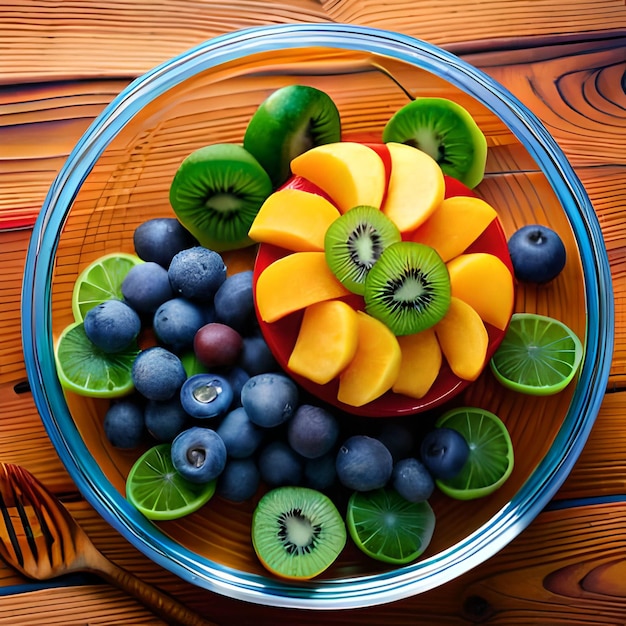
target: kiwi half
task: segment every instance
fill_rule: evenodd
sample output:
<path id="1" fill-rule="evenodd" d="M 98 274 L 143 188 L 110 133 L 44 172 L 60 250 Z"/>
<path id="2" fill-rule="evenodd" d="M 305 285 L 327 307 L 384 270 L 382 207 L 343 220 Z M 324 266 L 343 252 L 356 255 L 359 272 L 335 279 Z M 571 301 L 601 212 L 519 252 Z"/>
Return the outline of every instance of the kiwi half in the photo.
<path id="1" fill-rule="evenodd" d="M 383 130 L 382 136 L 383 142 L 395 142 L 408 144 L 425 152 L 438 162 L 444 173 L 460 181 L 470 188 L 474 188 L 484 177 L 487 153 L 487 143 L 484 135 L 469 112 L 461 105 L 449 99 L 434 97 L 419 97 L 399 109 L 389 120 Z"/>
<path id="2" fill-rule="evenodd" d="M 333 222 L 326 231 L 324 249 L 327 263 L 332 272 L 345 287 L 354 293 L 363 295 L 366 276 L 383 252 L 388 246 L 401 240 L 401 233 L 395 224 L 377 208 L 365 205 L 360 205 L 349 210 Z"/>
<path id="3" fill-rule="evenodd" d="M 433 248 L 417 242 L 401 242 L 388 246 L 366 277 L 364 295 L 366 312 L 386 324 L 396 336 L 413 334 L 431 327 L 443 318 L 450 306 L 451 290 L 448 269 L 438 254 Z"/>
<path id="4" fill-rule="evenodd" d="M 279 576 L 290 579 L 309 579 L 325 571 L 337 558 L 345 546 L 347 533 L 343 518 L 331 500 L 319 491 L 304 487 L 286 486 L 276 488 L 266 493 L 259 501 L 253 514 L 251 530 L 253 547 L 259 559 L 266 569 Z"/>

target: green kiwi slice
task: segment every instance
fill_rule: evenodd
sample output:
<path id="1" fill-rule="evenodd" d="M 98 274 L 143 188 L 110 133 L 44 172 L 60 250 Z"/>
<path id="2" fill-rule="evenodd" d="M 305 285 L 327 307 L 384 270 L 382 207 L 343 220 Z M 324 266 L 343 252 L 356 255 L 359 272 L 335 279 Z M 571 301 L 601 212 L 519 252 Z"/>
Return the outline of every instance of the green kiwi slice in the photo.
<path id="1" fill-rule="evenodd" d="M 347 538 L 347 532 L 343 518 L 331 500 L 319 491 L 310 488 L 293 486 L 286 486 L 272 489 L 262 497 L 254 510 L 251 529 L 253 547 L 259 559 L 266 569 L 279 576 L 290 579 L 310 579 L 326 570 L 336 559 L 344 548 Z"/>
<path id="2" fill-rule="evenodd" d="M 364 297 L 366 312 L 386 324 L 396 336 L 413 334 L 433 326 L 444 317 L 450 305 L 451 291 L 449 274 L 446 265 L 434 249 L 421 243 L 403 241 L 389 246 L 370 270 L 365 281 Z"/>
<path id="3" fill-rule="evenodd" d="M 326 233 L 324 245 L 327 264 L 339 281 L 352 292 L 360 295 L 364 294 L 366 276 L 388 246 L 401 240 L 401 233 L 395 224 L 377 208 L 365 205 L 360 205 L 349 210 L 331 224 Z"/>
<path id="4" fill-rule="evenodd" d="M 470 188 L 474 188 L 484 178 L 487 152 L 486 138 L 469 112 L 463 106 L 449 99 L 434 97 L 419 97 L 399 109 L 389 120 L 383 130 L 382 137 L 384 142 L 395 142 L 408 144 L 425 152 L 437 161 L 444 173 L 460 181 Z"/>
<path id="5" fill-rule="evenodd" d="M 272 183 L 267 173 L 254 157 L 239 144 L 213 144 L 194 151 L 183 160 L 172 181 L 169 196 L 171 206 L 181 223 L 194 235 L 201 245 L 219 252 L 251 245 L 253 241 L 248 237 L 248 232 L 255 217 L 262 204 L 272 191 Z"/>

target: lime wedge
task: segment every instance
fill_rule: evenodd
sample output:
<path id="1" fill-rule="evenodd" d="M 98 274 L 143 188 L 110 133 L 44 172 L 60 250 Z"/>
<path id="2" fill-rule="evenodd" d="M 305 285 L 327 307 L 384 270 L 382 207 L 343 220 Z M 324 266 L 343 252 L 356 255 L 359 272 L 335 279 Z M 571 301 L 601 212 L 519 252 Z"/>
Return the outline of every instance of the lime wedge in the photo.
<path id="1" fill-rule="evenodd" d="M 435 514 L 427 501 L 413 503 L 405 499 L 394 490 L 384 488 L 366 492 L 354 492 L 348 502 L 346 521 L 349 533 L 357 547 L 370 557 L 383 562 L 395 564 L 404 564 L 412 561 L 422 554 L 430 542 L 435 528 Z"/>
<path id="2" fill-rule="evenodd" d="M 531 395 L 549 395 L 557 393 L 565 388 L 573 378 L 578 370 L 582 359 L 583 349 L 581 342 L 574 332 L 562 322 L 551 317 L 529 313 L 515 313 L 512 318 L 504 338 L 490 361 L 491 370 L 498 381 L 507 388 Z"/>
<path id="3" fill-rule="evenodd" d="M 62 387 L 80 395 L 94 397 L 111 398 L 126 395 L 134 389 L 131 373 L 132 365 L 140 349 L 135 345 L 118 353 L 105 353 L 95 346 L 85 334 L 83 322 L 74 322 L 67 326 L 60 335 L 55 348 L 55 358 L 58 377 Z"/>
<path id="4" fill-rule="evenodd" d="M 460 472 L 454 478 L 445 480 L 437 479 L 436 484 L 441 491 L 450 497 L 461 500 L 470 500 L 486 496 L 498 489 L 508 478 L 513 470 L 514 462 L 513 444 L 505 424 L 494 414 L 486 410 L 470 407 L 462 407 L 449 410 L 437 420 L 436 426 L 443 426 L 457 430 L 466 440 L 470 449 L 469 457 Z"/>
<path id="5" fill-rule="evenodd" d="M 98 258 L 85 268 L 79 275 L 74 285 L 72 297 L 72 309 L 75 321 L 82 321 L 85 315 L 90 309 L 104 301 L 110 299 L 122 300 L 121 285 L 127 273 L 133 266 L 143 262 L 137 255 L 123 253 L 113 253 Z"/>
<path id="6" fill-rule="evenodd" d="M 170 520 L 179 518 L 194 512 L 210 500 L 215 491 L 216 481 L 199 484 L 189 482 L 177 472 L 171 460 L 171 444 L 165 443 L 152 447 L 139 457 L 131 468 L 126 480 L 126 494 L 128 501 L 146 517 L 153 520 Z"/>

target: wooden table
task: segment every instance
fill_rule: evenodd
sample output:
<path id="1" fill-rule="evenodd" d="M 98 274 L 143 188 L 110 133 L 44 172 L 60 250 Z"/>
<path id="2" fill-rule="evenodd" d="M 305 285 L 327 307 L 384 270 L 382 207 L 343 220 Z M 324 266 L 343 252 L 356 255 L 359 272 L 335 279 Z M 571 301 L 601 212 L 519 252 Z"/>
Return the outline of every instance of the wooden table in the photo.
<path id="1" fill-rule="evenodd" d="M 74 1 L 22 0 L 0 6 L 0 264 L 3 276 L 0 286 L 0 395 L 1 401 L 0 460 L 24 465 L 62 498 L 95 543 L 110 559 L 177 597 L 219 624 L 387 624 L 626 624 L 626 258 L 626 94 L 626 6 L 623 0 L 483 0 L 479 2 L 395 0 L 385 3 L 373 0 L 183 0 L 154 3 L 143 0 Z M 552 504 L 513 542 L 492 559 L 453 582 L 428 593 L 389 605 L 350 612 L 299 612 L 253 606 L 217 596 L 186 583 L 153 564 L 110 528 L 80 496 L 46 435 L 29 392 L 21 393 L 26 376 L 21 350 L 20 325 L 21 278 L 31 228 L 50 183 L 78 138 L 97 114 L 134 76 L 204 40 L 237 28 L 274 22 L 350 22 L 395 30 L 441 45 L 481 68 L 507 87 L 539 116 L 565 152 L 589 194 L 603 230 L 611 266 L 615 298 L 616 336 L 609 386 L 587 446 Z M 92 577 L 69 578 L 53 585 L 33 583 L 0 562 L 0 624 L 162 624 L 133 599 Z"/>

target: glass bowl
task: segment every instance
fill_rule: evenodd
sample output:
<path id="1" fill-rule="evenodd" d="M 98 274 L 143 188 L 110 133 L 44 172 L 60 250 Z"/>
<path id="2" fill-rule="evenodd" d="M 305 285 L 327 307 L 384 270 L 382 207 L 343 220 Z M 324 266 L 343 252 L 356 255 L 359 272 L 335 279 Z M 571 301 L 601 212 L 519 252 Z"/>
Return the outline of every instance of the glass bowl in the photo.
<path id="1" fill-rule="evenodd" d="M 312 609 L 349 608 L 385 603 L 427 591 L 461 575 L 498 552 L 530 523 L 560 487 L 584 446 L 604 395 L 612 352 L 613 322 L 609 266 L 598 221 L 582 186 L 559 147 L 535 116 L 498 83 L 452 54 L 414 38 L 376 29 L 340 24 L 274 25 L 240 31 L 214 38 L 161 65 L 133 82 L 103 111 L 79 141 L 51 187 L 34 229 L 25 267 L 22 328 L 26 366 L 38 410 L 56 450 L 80 490 L 102 517 L 148 557 L 192 584 L 235 598 L 267 605 Z M 525 223 L 543 222 L 558 231 L 567 247 L 568 263 L 562 274 L 546 287 L 517 286 L 515 310 L 551 315 L 567 323 L 582 339 L 586 351 L 577 380 L 558 395 L 541 398 L 520 395 L 497 386 L 488 369 L 454 401 L 498 413 L 509 429 L 516 452 L 516 467 L 505 485 L 486 499 L 462 503 L 435 494 L 431 503 L 437 515 L 436 535 L 420 560 L 402 567 L 390 567 L 367 558 L 349 544 L 335 564 L 321 576 L 308 582 L 286 582 L 267 573 L 255 557 L 248 534 L 253 504 L 231 505 L 216 498 L 199 512 L 176 521 L 153 523 L 144 518 L 124 498 L 124 479 L 137 454 L 112 449 L 103 434 L 101 422 L 106 402 L 63 393 L 55 372 L 53 342 L 71 319 L 71 290 L 80 269 L 106 252 L 132 251 L 132 230 L 150 217 L 172 215 L 167 188 L 181 160 L 194 149 L 213 142 L 241 142 L 246 124 L 257 105 L 277 87 L 296 82 L 318 86 L 332 95 L 341 113 L 345 137 L 356 135 L 377 140 L 386 121 L 408 99 L 389 74 L 413 95 L 438 95 L 453 98 L 468 108 L 489 140 L 487 175 L 476 191 L 496 208 L 507 236 Z"/>

